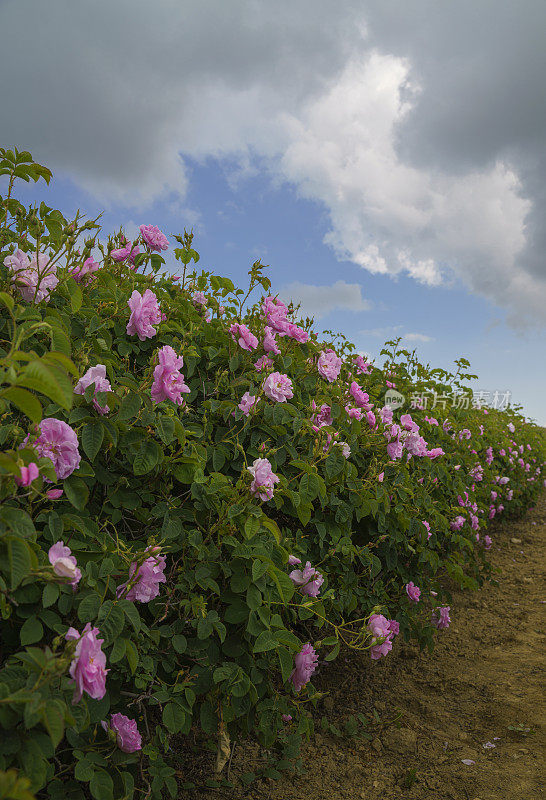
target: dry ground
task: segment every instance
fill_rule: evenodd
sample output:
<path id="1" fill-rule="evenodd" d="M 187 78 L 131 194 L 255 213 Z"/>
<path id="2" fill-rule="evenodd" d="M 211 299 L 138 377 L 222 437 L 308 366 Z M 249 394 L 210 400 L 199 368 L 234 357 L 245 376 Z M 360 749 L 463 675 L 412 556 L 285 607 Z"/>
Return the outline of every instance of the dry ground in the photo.
<path id="1" fill-rule="evenodd" d="M 338 661 L 324 669 L 314 682 L 318 690 L 330 692 L 316 712 L 318 732 L 314 740 L 303 747 L 303 775 L 285 775 L 278 781 L 263 780 L 246 789 L 237 778 L 257 765 L 260 755 L 255 747 L 237 745 L 229 773 L 237 788 L 196 792 L 191 799 L 210 800 L 221 798 L 259 800 L 403 800 L 542 800 L 545 786 L 544 626 L 546 594 L 542 576 L 546 559 L 546 495 L 521 521 L 507 521 L 494 525 L 494 545 L 490 555 L 497 574 L 498 586 L 487 585 L 478 592 L 456 592 L 452 606 L 452 626 L 438 635 L 438 643 L 433 655 L 399 642 L 387 658 L 372 663 L 366 654 L 351 654 L 342 670 Z M 320 731 L 320 719 L 324 714 L 339 727 L 348 716 L 359 712 L 381 721 L 373 726 L 371 739 L 336 737 Z M 462 759 L 476 762 L 467 766 Z"/>

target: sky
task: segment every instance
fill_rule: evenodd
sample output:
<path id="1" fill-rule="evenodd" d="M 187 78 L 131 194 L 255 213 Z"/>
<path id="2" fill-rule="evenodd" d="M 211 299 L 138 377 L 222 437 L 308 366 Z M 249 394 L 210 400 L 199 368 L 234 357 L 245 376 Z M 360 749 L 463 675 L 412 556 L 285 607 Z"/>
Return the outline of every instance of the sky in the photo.
<path id="1" fill-rule="evenodd" d="M 425 362 L 448 368 L 456 357 L 467 357 L 478 376 L 475 391 L 508 393 L 526 415 L 546 425 L 546 108 L 544 31 L 546 27 L 546 4 L 541 0 L 381 0 L 276 0 L 193 0 L 47 0 L 0 0 L 1 144 L 26 149 L 55 172 L 54 183 L 23 190 L 26 202 L 44 199 L 70 217 L 78 207 L 90 215 L 102 211 L 106 233 L 123 225 L 131 236 L 141 223 L 156 224 L 169 235 L 192 227 L 202 266 L 242 284 L 253 261 L 260 257 L 280 297 L 301 303 L 303 313 L 314 315 L 318 328 L 341 331 L 363 352 L 377 358 L 385 339 L 397 336 Z"/>

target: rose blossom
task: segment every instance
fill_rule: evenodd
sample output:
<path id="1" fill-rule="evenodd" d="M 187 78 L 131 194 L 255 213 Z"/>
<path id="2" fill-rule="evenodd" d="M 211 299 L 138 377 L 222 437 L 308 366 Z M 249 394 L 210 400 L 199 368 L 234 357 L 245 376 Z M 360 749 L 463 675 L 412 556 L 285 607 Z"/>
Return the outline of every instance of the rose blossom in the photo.
<path id="1" fill-rule="evenodd" d="M 115 732 L 117 745 L 121 751 L 128 753 L 132 753 L 142 749 L 142 740 L 135 720 L 131 719 L 120 713 L 111 714 L 110 723 L 109 727 L 105 721 L 101 722 L 102 727 L 106 730 L 110 729 Z"/>
<path id="2" fill-rule="evenodd" d="M 419 602 L 420 595 L 422 590 L 412 582 L 409 582 L 405 587 L 407 595 L 412 602 L 417 603 Z"/>
<path id="3" fill-rule="evenodd" d="M 140 254 L 140 249 L 138 246 L 134 246 L 124 237 L 124 247 L 111 251 L 110 255 L 114 261 L 119 262 L 128 261 L 133 265 L 136 257 L 136 256 Z"/>
<path id="4" fill-rule="evenodd" d="M 116 594 L 118 598 L 124 596 L 125 599 L 136 602 L 147 603 L 159 595 L 160 589 L 160 584 L 166 582 L 164 571 L 166 563 L 166 557 L 160 554 L 159 549 L 149 547 L 144 551 L 152 554 L 140 566 L 137 571 L 137 562 L 132 562 L 129 571 L 129 580 L 117 587 Z M 127 592 L 125 594 L 128 584 L 132 584 Z"/>
<path id="5" fill-rule="evenodd" d="M 184 375 L 179 371 L 183 364 L 183 357 L 177 355 L 173 348 L 167 345 L 159 350 L 157 355 L 159 364 L 154 368 L 154 380 L 151 389 L 151 397 L 154 403 L 158 403 L 166 400 L 170 400 L 177 405 L 183 405 L 182 393 L 188 393 L 192 390 L 184 383 Z"/>
<path id="6" fill-rule="evenodd" d="M 46 497 L 51 500 L 56 500 L 62 497 L 63 493 L 64 493 L 62 489 L 51 489 L 46 491 Z"/>
<path id="7" fill-rule="evenodd" d="M 386 655 L 392 650 L 392 643 L 393 637 L 399 633 L 399 625 L 397 621 L 393 620 L 388 620 L 385 616 L 378 614 L 372 614 L 369 619 L 367 626 L 368 630 L 372 633 L 370 656 L 372 660 L 377 660 Z M 382 639 L 384 641 L 377 641 Z"/>
<path id="8" fill-rule="evenodd" d="M 393 409 L 385 405 L 379 412 L 381 420 L 383 424 L 392 424 L 393 420 Z"/>
<path id="9" fill-rule="evenodd" d="M 195 291 L 192 296 L 192 301 L 194 305 L 199 306 L 197 305 L 206 306 L 207 304 L 207 300 L 206 296 L 203 291 Z"/>
<path id="10" fill-rule="evenodd" d="M 424 525 L 427 530 L 427 540 L 430 539 L 431 535 L 431 533 L 430 524 L 427 522 L 429 521 L 422 520 L 422 524 Z"/>
<path id="11" fill-rule="evenodd" d="M 276 354 L 280 354 L 280 350 L 276 342 L 275 335 L 273 330 L 270 326 L 265 326 L 264 331 L 264 336 L 263 347 L 266 353 L 270 352 Z"/>
<path id="12" fill-rule="evenodd" d="M 251 332 L 245 324 L 235 323 L 230 326 L 229 331 L 234 341 L 238 342 L 239 346 L 246 351 L 251 351 L 257 348 L 258 344 L 258 339 Z"/>
<path id="13" fill-rule="evenodd" d="M 320 592 L 320 588 L 324 581 L 324 577 L 307 561 L 303 569 L 295 569 L 288 575 L 296 587 L 298 587 L 302 594 L 312 597 L 317 597 Z"/>
<path id="14" fill-rule="evenodd" d="M 263 390 L 267 397 L 278 402 L 286 402 L 286 400 L 293 397 L 292 382 L 288 376 L 279 372 L 274 372 L 268 375 L 263 384 Z"/>
<path id="15" fill-rule="evenodd" d="M 280 481 L 279 477 L 272 472 L 272 468 L 269 459 L 259 458 L 254 461 L 252 466 L 247 468 L 253 478 L 250 488 L 251 494 L 258 497 L 263 501 L 267 501 L 273 498 L 274 485 Z"/>
<path id="16" fill-rule="evenodd" d="M 313 431 L 318 432 L 323 426 L 331 426 L 333 422 L 331 414 L 331 407 L 325 404 L 323 404 L 315 415 L 311 419 Z M 312 401 L 312 407 L 315 412 L 317 407 L 315 401 Z"/>
<path id="17" fill-rule="evenodd" d="M 73 268 L 69 273 L 74 280 L 78 283 L 82 283 L 83 282 L 88 283 L 93 274 L 100 269 L 100 264 L 94 261 L 92 257 L 88 257 L 84 262 L 82 266 Z M 84 281 L 85 277 L 88 280 Z"/>
<path id="18" fill-rule="evenodd" d="M 76 684 L 72 704 L 78 703 L 85 691 L 92 699 L 102 699 L 106 693 L 106 676 L 109 671 L 105 668 L 106 658 L 101 648 L 104 639 L 98 639 L 99 629 L 94 627 L 88 622 L 80 635 L 78 631 L 71 626 L 64 637 L 69 641 L 77 640 L 74 660 L 70 663 L 69 674 Z"/>
<path id="19" fill-rule="evenodd" d="M 254 365 L 257 371 L 261 371 L 263 369 L 267 369 L 273 366 L 273 360 L 266 355 L 264 355 L 254 363 Z"/>
<path id="20" fill-rule="evenodd" d="M 69 582 L 75 589 L 82 576 L 81 572 L 77 566 L 77 561 L 75 557 L 71 555 L 71 551 L 69 547 L 64 545 L 63 540 L 60 540 L 51 547 L 48 552 L 48 557 L 51 564 L 56 575 L 65 578 L 70 578 Z"/>
<path id="21" fill-rule="evenodd" d="M 28 487 L 32 482 L 38 478 L 39 474 L 39 469 L 35 462 L 30 462 L 28 466 L 21 467 L 20 476 L 19 478 L 15 477 L 15 481 L 18 486 L 23 487 Z"/>
<path id="22" fill-rule="evenodd" d="M 369 395 L 363 391 L 356 381 L 353 381 L 350 385 L 350 393 L 359 407 L 367 410 L 369 407 Z"/>
<path id="23" fill-rule="evenodd" d="M 137 290 L 134 290 L 128 302 L 131 313 L 126 330 L 127 335 L 137 335 L 142 342 L 147 338 L 152 338 L 157 332 L 153 325 L 158 324 L 161 320 L 161 313 L 157 297 L 150 289 L 146 289 L 142 297 Z"/>
<path id="24" fill-rule="evenodd" d="M 157 226 L 149 225 L 141 225 L 139 229 L 145 243 L 149 248 L 151 250 L 159 252 L 163 250 L 167 250 L 169 246 L 169 242 L 165 236 Z"/>
<path id="25" fill-rule="evenodd" d="M 252 408 L 259 402 L 260 398 L 255 396 L 250 395 L 248 391 L 243 395 L 238 407 L 243 413 L 247 417 L 248 417 Z"/>
<path id="26" fill-rule="evenodd" d="M 372 372 L 373 366 L 368 362 L 360 355 L 355 355 L 357 356 L 353 356 L 355 367 L 357 371 L 362 374 L 369 374 Z"/>
<path id="27" fill-rule="evenodd" d="M 296 692 L 300 692 L 302 688 L 306 685 L 315 671 L 318 661 L 318 656 L 310 643 L 307 643 L 302 646 L 300 652 L 294 657 L 295 667 L 290 676 L 290 679 Z"/>
<path id="28" fill-rule="evenodd" d="M 94 384 L 94 392 L 93 405 L 100 414 L 107 414 L 110 410 L 108 405 L 102 406 L 98 403 L 95 397 L 98 392 L 112 392 L 111 386 L 106 376 L 106 369 L 105 365 L 99 364 L 88 369 L 84 375 L 80 378 L 73 391 L 80 395 L 84 394 L 86 389 L 92 384 Z"/>
<path id="29" fill-rule="evenodd" d="M 357 407 L 352 407 L 348 405 L 345 408 L 345 409 L 350 419 L 355 419 L 360 421 L 363 417 L 363 413 L 361 409 Z"/>
<path id="30" fill-rule="evenodd" d="M 66 423 L 55 418 L 45 418 L 39 424 L 40 433 L 36 440 L 30 445 L 40 457 L 48 457 L 53 463 L 57 478 L 61 480 L 69 476 L 79 465 L 81 458 L 78 448 L 78 440 L 76 432 Z M 31 437 L 27 437 L 23 443 L 25 447 Z"/>
<path id="31" fill-rule="evenodd" d="M 12 283 L 17 283 L 20 295 L 25 301 L 38 303 L 44 300 L 49 303 L 51 290 L 57 286 L 58 282 L 55 265 L 48 266 L 49 262 L 49 255 L 42 253 L 33 253 L 31 260 L 23 250 L 17 249 L 14 254 L 6 257 L 3 263 L 13 274 Z"/>
<path id="32" fill-rule="evenodd" d="M 317 367 L 319 374 L 329 382 L 332 382 L 336 380 L 340 372 L 342 364 L 342 359 L 336 355 L 335 351 L 331 349 L 323 350 L 318 359 Z"/>
<path id="33" fill-rule="evenodd" d="M 433 625 L 438 629 L 444 629 L 448 628 L 451 621 L 449 615 L 450 609 L 449 605 L 445 607 L 439 607 L 433 611 L 431 620 Z"/>
<path id="34" fill-rule="evenodd" d="M 294 566 L 302 563 L 300 559 L 296 556 L 292 555 L 289 555 L 288 560 L 288 564 L 292 566 Z"/>

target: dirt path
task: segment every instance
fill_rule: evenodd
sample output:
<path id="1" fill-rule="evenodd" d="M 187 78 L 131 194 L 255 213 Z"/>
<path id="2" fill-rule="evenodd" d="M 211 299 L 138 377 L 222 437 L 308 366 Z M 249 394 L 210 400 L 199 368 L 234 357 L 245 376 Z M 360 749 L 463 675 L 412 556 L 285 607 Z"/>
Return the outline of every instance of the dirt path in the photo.
<path id="1" fill-rule="evenodd" d="M 285 775 L 281 780 L 255 783 L 249 790 L 238 783 L 238 776 L 256 766 L 257 752 L 240 746 L 235 750 L 230 777 L 239 784 L 235 790 L 222 789 L 199 795 L 204 800 L 221 797 L 278 800 L 336 800 L 340 798 L 375 800 L 540 800 L 545 797 L 544 624 L 546 593 L 542 578 L 546 559 L 546 495 L 520 522 L 502 522 L 494 526 L 494 546 L 490 555 L 497 573 L 498 586 L 487 585 L 478 593 L 456 593 L 452 607 L 452 626 L 438 636 L 438 644 L 432 656 L 400 642 L 388 657 L 373 663 L 361 654 L 353 654 L 343 666 L 339 662 L 324 669 L 314 683 L 319 690 L 329 692 L 316 714 L 317 737 L 303 749 L 303 775 Z M 349 716 L 358 713 L 374 720 L 371 739 L 339 737 L 319 731 L 322 715 L 340 729 Z"/>

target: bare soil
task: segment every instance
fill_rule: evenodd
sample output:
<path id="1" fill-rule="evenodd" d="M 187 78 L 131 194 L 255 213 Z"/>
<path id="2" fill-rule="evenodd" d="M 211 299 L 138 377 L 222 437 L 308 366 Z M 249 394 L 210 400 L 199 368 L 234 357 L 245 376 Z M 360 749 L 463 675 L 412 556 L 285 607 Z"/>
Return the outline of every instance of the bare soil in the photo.
<path id="1" fill-rule="evenodd" d="M 521 521 L 502 521 L 493 526 L 494 543 L 490 555 L 498 585 L 487 584 L 478 592 L 455 592 L 451 609 L 452 624 L 448 630 L 439 633 L 433 654 L 398 641 L 387 658 L 372 663 L 367 654 L 353 653 L 321 669 L 313 684 L 327 695 L 315 711 L 317 735 L 302 750 L 303 768 L 300 775 L 284 773 L 280 780 L 262 779 L 245 788 L 238 778 L 263 763 L 263 755 L 255 746 L 238 744 L 229 769 L 235 788 L 208 789 L 191 795 L 197 799 L 317 800 L 542 800 L 545 783 L 544 624 L 546 594 L 543 579 L 546 556 L 546 495 Z M 324 716 L 340 729 L 349 716 L 360 713 L 371 719 L 369 738 L 330 735 L 321 730 L 320 720 Z M 206 763 L 212 769 L 212 756 Z"/>

